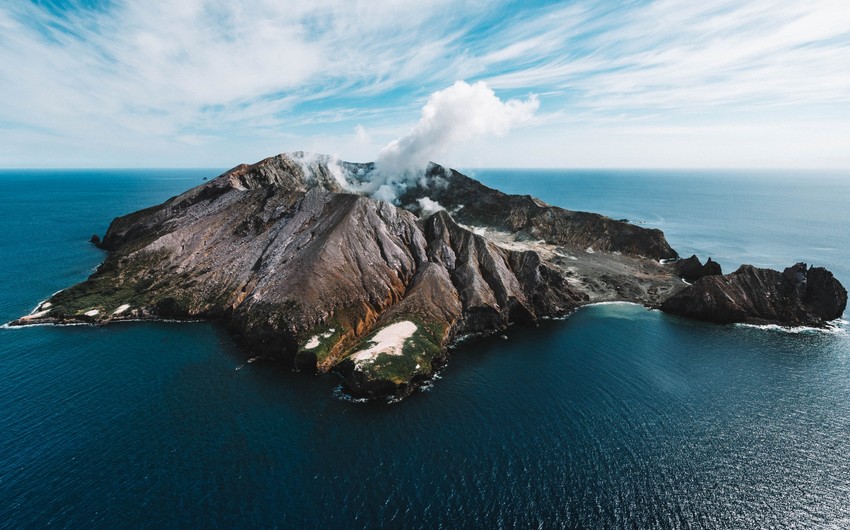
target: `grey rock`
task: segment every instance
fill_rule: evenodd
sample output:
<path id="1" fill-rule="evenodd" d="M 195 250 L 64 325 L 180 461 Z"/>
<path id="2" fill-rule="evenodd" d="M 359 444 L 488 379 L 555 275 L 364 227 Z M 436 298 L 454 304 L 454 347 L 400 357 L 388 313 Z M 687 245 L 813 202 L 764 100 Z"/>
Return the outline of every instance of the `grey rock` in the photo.
<path id="1" fill-rule="evenodd" d="M 688 258 L 680 260 L 674 263 L 674 267 L 677 275 L 689 282 L 693 282 L 702 277 L 712 275 L 721 275 L 722 271 L 721 266 L 716 262 L 712 261 L 710 257 L 704 265 L 695 254 Z"/>

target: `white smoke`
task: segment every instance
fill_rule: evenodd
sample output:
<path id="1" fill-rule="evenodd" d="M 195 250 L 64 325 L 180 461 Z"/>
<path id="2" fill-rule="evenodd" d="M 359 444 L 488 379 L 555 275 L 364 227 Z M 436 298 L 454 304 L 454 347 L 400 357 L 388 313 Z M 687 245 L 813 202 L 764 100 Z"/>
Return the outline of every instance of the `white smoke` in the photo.
<path id="1" fill-rule="evenodd" d="M 339 187 L 347 191 L 354 191 L 352 183 L 346 171 L 341 165 L 341 161 L 335 156 L 314 153 L 302 151 L 296 151 L 288 154 L 290 159 L 299 164 L 308 182 L 315 184 L 322 184 L 319 177 L 320 173 L 319 168 L 322 166 L 326 167 L 330 175 Z"/>
<path id="2" fill-rule="evenodd" d="M 408 187 L 418 185 L 424 188 L 445 187 L 448 183 L 442 175 L 426 175 L 427 163 L 436 159 L 450 147 L 480 136 L 507 134 L 511 128 L 530 119 L 540 105 L 537 96 L 531 95 L 527 100 L 511 99 L 503 102 L 482 80 L 471 85 L 463 81 L 457 81 L 450 87 L 433 93 L 422 110 L 420 120 L 408 134 L 389 143 L 380 152 L 373 171 L 367 174 L 350 175 L 335 157 L 298 152 L 291 154 L 302 167 L 306 175 L 318 175 L 315 165 L 322 163 L 326 165 L 331 176 L 342 189 L 396 204 Z M 436 202 L 426 197 L 419 202 L 419 208 L 427 215 L 443 208 Z M 368 135 L 366 129 L 359 125 L 355 131 L 358 137 Z"/>
<path id="3" fill-rule="evenodd" d="M 433 93 L 422 110 L 420 120 L 410 133 L 391 142 L 380 151 L 376 165 L 377 173 L 385 175 L 397 175 L 422 172 L 429 161 L 436 159 L 450 147 L 479 136 L 493 135 L 500 136 L 505 135 L 514 126 L 529 120 L 540 106 L 536 96 L 532 95 L 526 100 L 512 99 L 502 102 L 483 80 L 470 85 L 463 81 L 457 81 L 450 87 Z"/>
<path id="4" fill-rule="evenodd" d="M 417 202 L 420 208 L 422 217 L 427 217 L 439 211 L 445 210 L 445 208 L 436 201 L 433 200 L 428 197 L 417 198 Z"/>

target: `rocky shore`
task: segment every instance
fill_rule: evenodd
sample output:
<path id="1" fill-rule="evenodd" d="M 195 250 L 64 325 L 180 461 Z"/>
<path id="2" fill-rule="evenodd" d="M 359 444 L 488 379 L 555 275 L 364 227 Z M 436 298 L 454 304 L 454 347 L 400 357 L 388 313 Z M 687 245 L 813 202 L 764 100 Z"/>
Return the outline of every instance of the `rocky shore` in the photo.
<path id="1" fill-rule="evenodd" d="M 662 303 L 661 310 L 697 319 L 725 323 L 778 324 L 789 326 L 822 326 L 827 322 L 841 317 L 847 304 L 847 292 L 831 272 L 823 268 L 808 268 L 805 263 L 799 263 L 781 272 L 745 265 L 729 275 L 711 275 L 699 278 L 694 284 L 678 292 Z"/>

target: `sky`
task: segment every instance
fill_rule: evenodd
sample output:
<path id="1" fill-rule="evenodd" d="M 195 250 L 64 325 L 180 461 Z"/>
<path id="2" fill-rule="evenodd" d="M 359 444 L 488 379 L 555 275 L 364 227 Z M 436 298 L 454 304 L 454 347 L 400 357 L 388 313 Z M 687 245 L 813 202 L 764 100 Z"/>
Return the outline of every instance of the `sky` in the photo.
<path id="1" fill-rule="evenodd" d="M 0 0 L 0 167 L 231 167 L 283 152 L 302 150 L 331 154 L 350 161 L 390 160 L 399 149 L 452 167 L 850 168 L 850 9 L 845 0 L 711 0 L 538 1 L 478 0 L 329 0 L 293 1 L 183 0 L 176 2 L 121 0 Z"/>

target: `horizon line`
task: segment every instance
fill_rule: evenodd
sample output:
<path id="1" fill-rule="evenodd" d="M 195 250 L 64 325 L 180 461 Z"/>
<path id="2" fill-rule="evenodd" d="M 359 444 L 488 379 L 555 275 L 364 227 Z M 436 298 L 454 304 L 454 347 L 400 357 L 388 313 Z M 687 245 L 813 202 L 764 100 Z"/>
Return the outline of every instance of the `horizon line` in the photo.
<path id="1" fill-rule="evenodd" d="M 455 166 L 438 164 L 451 169 L 460 170 L 516 170 L 543 171 L 547 170 L 588 171 L 632 170 L 637 171 L 809 171 L 832 172 L 850 172 L 850 167 L 800 167 L 740 166 L 682 166 L 678 167 L 654 166 L 465 166 L 461 165 Z M 242 164 L 230 167 L 200 166 L 73 166 L 66 167 L 60 166 L 42 166 L 22 167 L 0 166 L 0 172 L 15 171 L 126 171 L 141 170 L 152 171 L 189 170 L 208 170 L 225 172 Z"/>

